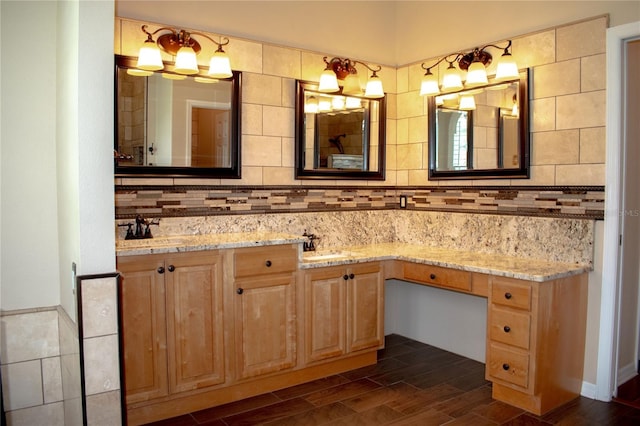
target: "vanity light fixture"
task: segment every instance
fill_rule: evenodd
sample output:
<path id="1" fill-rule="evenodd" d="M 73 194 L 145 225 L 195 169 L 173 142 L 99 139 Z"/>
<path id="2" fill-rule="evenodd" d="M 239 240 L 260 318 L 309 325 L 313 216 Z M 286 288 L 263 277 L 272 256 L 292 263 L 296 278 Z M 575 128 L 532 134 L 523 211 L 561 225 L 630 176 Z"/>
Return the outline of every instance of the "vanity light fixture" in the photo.
<path id="1" fill-rule="evenodd" d="M 422 62 L 421 67 L 426 71 L 421 83 L 420 95 L 436 95 L 442 92 L 449 92 L 488 84 L 486 68 L 492 61 L 492 55 L 485 49 L 492 48 L 503 50 L 502 54 L 497 66 L 495 80 L 500 81 L 519 78 L 519 74 L 517 65 L 510 52 L 512 41 L 508 40 L 506 47 L 490 44 L 466 53 L 458 52 L 444 56 L 431 66 L 427 67 Z M 440 87 L 438 78 L 430 71 L 435 67 L 445 60 L 449 65 L 443 74 L 442 87 Z M 467 71 L 466 82 L 462 84 L 461 70 Z M 457 62 L 458 68 L 453 65 Z"/>
<path id="2" fill-rule="evenodd" d="M 335 57 L 329 60 L 327 56 L 323 58 L 326 66 L 320 77 L 318 91 L 326 93 L 337 92 L 343 86 L 342 95 L 362 96 L 362 91 L 357 74 L 356 64 L 362 65 L 372 72 L 365 89 L 364 96 L 368 98 L 379 98 L 384 97 L 384 92 L 382 83 L 377 74 L 383 68 L 379 65 L 374 67 L 360 61 Z"/>
<path id="3" fill-rule="evenodd" d="M 137 68 L 146 71 L 158 71 L 164 68 L 161 56 L 161 49 L 175 57 L 175 72 L 179 74 L 190 75 L 199 73 L 197 61 L 197 55 L 202 49 L 199 43 L 191 35 L 197 35 L 205 38 L 217 45 L 217 49 L 210 58 L 208 76 L 219 79 L 233 77 L 228 56 L 222 47 L 229 44 L 229 38 L 223 37 L 220 42 L 214 40 L 206 34 L 198 32 L 189 32 L 166 27 L 160 28 L 151 33 L 147 29 L 148 25 L 142 25 L 141 29 L 148 36 L 140 49 L 138 57 Z M 157 37 L 157 41 L 153 41 L 153 36 L 162 31 L 166 32 Z"/>

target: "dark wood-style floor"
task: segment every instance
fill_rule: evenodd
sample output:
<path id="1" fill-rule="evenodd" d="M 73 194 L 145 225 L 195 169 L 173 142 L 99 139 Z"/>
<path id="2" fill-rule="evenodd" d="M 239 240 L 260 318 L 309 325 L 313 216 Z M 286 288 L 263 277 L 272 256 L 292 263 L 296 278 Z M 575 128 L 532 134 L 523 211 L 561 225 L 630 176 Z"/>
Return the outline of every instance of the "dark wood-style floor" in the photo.
<path id="1" fill-rule="evenodd" d="M 386 348 L 379 352 L 377 365 L 363 368 L 312 382 L 155 423 L 154 426 L 174 426 L 299 425 L 447 425 L 454 426 L 511 425 L 518 426 L 543 425 L 640 425 L 640 410 L 617 402 L 606 403 L 582 397 L 541 417 L 491 399 L 491 383 L 484 380 L 484 364 L 463 357 L 398 335 L 388 335 L 386 339 Z"/>

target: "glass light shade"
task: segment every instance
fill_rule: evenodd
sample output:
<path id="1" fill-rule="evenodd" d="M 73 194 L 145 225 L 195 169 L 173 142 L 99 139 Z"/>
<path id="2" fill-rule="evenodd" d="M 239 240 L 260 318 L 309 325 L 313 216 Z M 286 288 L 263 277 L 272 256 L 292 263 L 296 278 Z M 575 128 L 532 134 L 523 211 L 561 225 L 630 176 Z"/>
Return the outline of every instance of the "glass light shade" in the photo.
<path id="1" fill-rule="evenodd" d="M 357 74 L 353 74 L 349 73 L 347 77 L 345 78 L 344 82 L 344 86 L 342 92 L 345 95 L 351 95 L 358 96 L 362 95 L 362 90 L 359 79 Z"/>
<path id="2" fill-rule="evenodd" d="M 346 108 L 351 109 L 357 108 L 361 108 L 362 106 L 362 100 L 359 98 L 351 97 L 347 97 L 346 100 L 345 105 L 346 103 Z"/>
<path id="3" fill-rule="evenodd" d="M 174 72 L 181 74 L 185 74 L 187 75 L 196 74 L 199 72 L 196 55 L 195 51 L 191 47 L 183 46 L 178 51 L 176 56 L 175 67 Z"/>
<path id="4" fill-rule="evenodd" d="M 148 71 L 140 69 L 130 68 L 127 69 L 127 74 L 133 76 L 137 76 L 144 77 L 152 75 L 153 73 L 152 71 Z"/>
<path id="5" fill-rule="evenodd" d="M 336 74 L 330 68 L 326 68 L 321 74 L 319 84 L 318 91 L 323 92 L 334 92 L 339 90 L 339 87 Z"/>
<path id="6" fill-rule="evenodd" d="M 467 76 L 465 84 L 467 87 L 471 87 L 488 84 L 488 81 L 485 66 L 480 62 L 472 62 L 468 68 L 467 72 Z"/>
<path id="7" fill-rule="evenodd" d="M 476 106 L 474 96 L 470 95 L 462 95 L 460 99 L 459 109 L 462 110 L 475 110 Z"/>
<path id="8" fill-rule="evenodd" d="M 321 112 L 326 112 L 331 110 L 331 102 L 329 98 L 324 97 L 319 100 L 318 105 L 318 111 Z"/>
<path id="9" fill-rule="evenodd" d="M 496 73 L 495 80 L 502 80 L 515 79 L 519 77 L 519 72 L 518 67 L 516 63 L 511 54 L 507 53 L 502 55 L 498 63 Z"/>
<path id="10" fill-rule="evenodd" d="M 365 90 L 365 97 L 370 98 L 380 98 L 385 96 L 384 92 L 382 82 L 378 76 L 374 73 L 370 78 L 367 83 Z"/>
<path id="11" fill-rule="evenodd" d="M 311 97 L 308 97 L 305 103 L 304 109 L 305 113 L 317 113 L 319 109 L 318 99 L 313 96 L 309 96 Z"/>
<path id="12" fill-rule="evenodd" d="M 439 106 L 444 104 L 444 101 L 443 96 L 436 96 L 435 98 L 435 102 L 436 106 Z"/>
<path id="13" fill-rule="evenodd" d="M 139 51 L 138 59 L 137 64 L 137 68 L 148 71 L 155 71 L 163 69 L 164 65 L 162 61 L 160 49 L 158 47 L 156 43 L 151 40 L 146 40 L 141 47 Z"/>
<path id="14" fill-rule="evenodd" d="M 422 96 L 431 95 L 435 95 L 440 93 L 438 78 L 429 71 L 423 76 L 421 83 L 420 95 Z"/>
<path id="15" fill-rule="evenodd" d="M 458 90 L 462 89 L 463 87 L 461 78 L 460 73 L 458 69 L 454 67 L 451 62 L 449 66 L 445 71 L 443 75 L 443 90 L 447 91 Z"/>
<path id="16" fill-rule="evenodd" d="M 170 80 L 183 80 L 187 78 L 186 75 L 181 75 L 170 73 L 162 73 L 162 77 L 165 79 Z"/>
<path id="17" fill-rule="evenodd" d="M 214 78 L 223 79 L 232 77 L 232 72 L 228 55 L 222 50 L 217 50 L 213 55 L 210 61 L 208 75 Z"/>

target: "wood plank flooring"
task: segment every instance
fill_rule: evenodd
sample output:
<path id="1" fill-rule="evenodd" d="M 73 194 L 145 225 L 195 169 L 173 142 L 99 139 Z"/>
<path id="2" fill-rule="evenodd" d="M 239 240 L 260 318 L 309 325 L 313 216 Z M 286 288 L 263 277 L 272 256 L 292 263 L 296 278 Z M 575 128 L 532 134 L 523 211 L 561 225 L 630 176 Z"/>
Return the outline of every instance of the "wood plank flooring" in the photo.
<path id="1" fill-rule="evenodd" d="M 331 377 L 228 404 L 153 423 L 152 426 L 182 426 L 299 425 L 365 426 L 378 425 L 437 425 L 460 426 L 506 425 L 519 426 L 542 425 L 640 425 L 640 409 L 614 402 L 606 403 L 581 397 L 541 417 L 491 399 L 491 383 L 484 380 L 484 364 L 463 357 L 398 335 L 388 335 L 385 350 L 379 351 L 377 364 Z"/>

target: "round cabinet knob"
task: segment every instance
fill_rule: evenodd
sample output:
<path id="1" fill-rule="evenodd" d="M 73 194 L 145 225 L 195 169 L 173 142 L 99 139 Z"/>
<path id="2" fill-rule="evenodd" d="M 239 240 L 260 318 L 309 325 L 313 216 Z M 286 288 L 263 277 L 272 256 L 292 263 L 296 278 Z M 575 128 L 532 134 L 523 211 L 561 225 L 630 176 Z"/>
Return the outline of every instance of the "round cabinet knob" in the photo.
<path id="1" fill-rule="evenodd" d="M 238 296 L 239 295 L 243 294 L 243 288 L 237 288 L 236 293 L 237 291 Z"/>
<path id="2" fill-rule="evenodd" d="M 349 277 L 346 273 L 343 277 L 343 278 L 346 282 L 349 278 Z"/>
<path id="3" fill-rule="evenodd" d="M 265 263 L 266 267 L 270 267 L 272 266 L 272 262 L 269 260 L 268 259 Z"/>
<path id="4" fill-rule="evenodd" d="M 169 272 L 174 272 L 175 270 L 175 266 L 173 265 L 169 265 L 168 268 L 167 268 Z"/>
<path id="5" fill-rule="evenodd" d="M 506 294 L 505 292 L 504 298 L 508 300 L 512 298 L 512 294 L 508 292 Z"/>
<path id="6" fill-rule="evenodd" d="M 436 279 L 436 275 L 432 273 L 431 275 L 430 273 L 430 278 L 431 280 L 435 280 Z"/>
<path id="7" fill-rule="evenodd" d="M 505 363 L 502 366 L 503 370 L 508 371 L 510 368 L 509 364 Z"/>
<path id="8" fill-rule="evenodd" d="M 158 267 L 157 271 L 159 274 L 163 274 L 165 272 L 165 268 L 161 266 L 159 267 Z"/>
<path id="9" fill-rule="evenodd" d="M 503 327 L 505 333 L 509 333 L 511 329 L 510 328 L 509 326 L 505 325 L 504 328 Z"/>
<path id="10" fill-rule="evenodd" d="M 349 278 L 352 279 L 354 279 L 355 276 L 352 272 L 350 275 L 349 273 Z"/>

